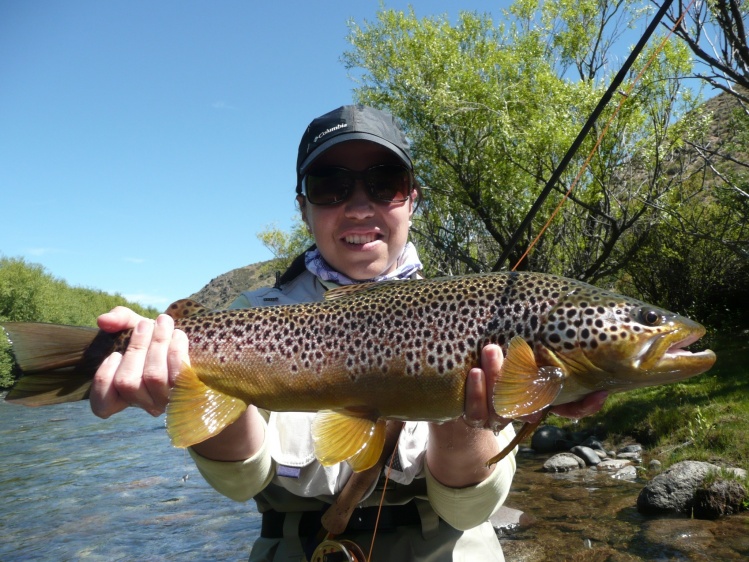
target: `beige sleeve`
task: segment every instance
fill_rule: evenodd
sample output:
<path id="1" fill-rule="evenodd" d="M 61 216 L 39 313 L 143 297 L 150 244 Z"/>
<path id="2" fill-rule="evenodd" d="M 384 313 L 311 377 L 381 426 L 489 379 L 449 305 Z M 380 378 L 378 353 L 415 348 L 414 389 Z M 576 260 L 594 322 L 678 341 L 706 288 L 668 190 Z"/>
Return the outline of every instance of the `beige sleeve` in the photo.
<path id="1" fill-rule="evenodd" d="M 427 492 L 428 498 L 435 512 L 445 521 L 458 530 L 465 531 L 485 522 L 490 516 L 500 508 L 508 495 L 516 467 L 515 452 L 513 451 L 498 463 L 490 476 L 485 480 L 474 486 L 463 488 L 451 488 L 442 484 L 432 476 L 425 462 L 424 467 L 426 474 Z M 506 434 L 507 427 L 496 437 L 502 448 L 507 447 L 515 433 L 512 426 L 508 425 L 509 430 Z"/>
<path id="2" fill-rule="evenodd" d="M 218 492 L 235 501 L 244 502 L 254 497 L 268 485 L 274 476 L 274 464 L 264 439 L 263 445 L 257 453 L 245 461 L 229 462 L 215 461 L 201 456 L 190 448 L 188 450 L 202 476 Z"/>

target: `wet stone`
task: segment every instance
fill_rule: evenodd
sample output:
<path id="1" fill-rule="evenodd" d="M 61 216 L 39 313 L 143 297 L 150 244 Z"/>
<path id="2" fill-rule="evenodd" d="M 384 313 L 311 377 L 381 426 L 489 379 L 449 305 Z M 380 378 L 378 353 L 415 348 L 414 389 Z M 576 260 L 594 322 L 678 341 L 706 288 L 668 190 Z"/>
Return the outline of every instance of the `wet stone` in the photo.
<path id="1" fill-rule="evenodd" d="M 642 459 L 640 453 L 632 452 L 626 452 L 624 453 L 617 453 L 617 459 L 628 460 L 636 463 L 640 463 Z"/>
<path id="2" fill-rule="evenodd" d="M 616 479 L 625 480 L 635 480 L 638 476 L 637 472 L 637 468 L 631 465 L 623 468 L 615 472 L 611 477 Z"/>
<path id="3" fill-rule="evenodd" d="M 583 459 L 588 466 L 593 466 L 599 464 L 601 461 L 601 459 L 596 452 L 592 449 L 588 447 L 580 446 L 575 446 L 569 452 Z"/>
<path id="4" fill-rule="evenodd" d="M 624 459 L 607 459 L 602 461 L 595 467 L 600 471 L 604 471 L 615 472 L 621 470 L 626 467 L 632 465 L 631 461 Z"/>
<path id="5" fill-rule="evenodd" d="M 596 450 L 601 451 L 605 453 L 606 451 L 605 447 L 602 442 L 594 437 L 590 437 L 581 443 L 581 446 L 587 447 Z"/>
<path id="6" fill-rule="evenodd" d="M 694 496 L 696 491 L 701 485 L 708 473 L 719 470 L 719 467 L 709 463 L 698 461 L 683 461 L 673 465 L 666 471 L 658 475 L 650 481 L 640 493 L 637 500 L 637 510 L 645 514 L 657 514 L 667 512 L 673 512 L 690 515 L 694 504 Z"/>
<path id="7" fill-rule="evenodd" d="M 541 426 L 534 434 L 531 440 L 531 448 L 538 453 L 551 453 L 566 449 L 569 449 L 569 435 L 566 430 L 552 426 Z"/>
<path id="8" fill-rule="evenodd" d="M 582 469 L 586 467 L 585 461 L 579 457 L 571 453 L 559 453 L 546 461 L 543 466 L 543 470 L 547 472 L 567 472 Z"/>
<path id="9" fill-rule="evenodd" d="M 742 505 L 747 496 L 747 491 L 739 482 L 731 480 L 717 480 L 705 488 L 698 488 L 695 493 L 693 514 L 695 518 L 702 519 L 717 519 L 723 516 L 735 514 L 742 510 Z"/>

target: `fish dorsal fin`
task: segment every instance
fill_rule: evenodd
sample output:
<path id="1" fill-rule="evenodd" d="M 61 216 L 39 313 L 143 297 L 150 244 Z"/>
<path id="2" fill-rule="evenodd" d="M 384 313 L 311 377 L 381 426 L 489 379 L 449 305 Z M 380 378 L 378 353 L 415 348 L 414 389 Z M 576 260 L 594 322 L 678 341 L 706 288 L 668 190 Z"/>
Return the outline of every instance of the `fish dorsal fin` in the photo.
<path id="1" fill-rule="evenodd" d="M 369 291 L 376 286 L 380 287 L 381 283 L 373 282 L 369 282 L 367 283 L 362 283 L 342 286 L 330 289 L 324 293 L 324 300 L 336 300 Z"/>
<path id="2" fill-rule="evenodd" d="M 166 424 L 167 432 L 174 446 L 184 448 L 203 441 L 217 434 L 237 419 L 247 409 L 247 404 L 240 399 L 210 388 L 201 381 L 198 375 L 198 371 L 184 363 L 182 369 L 175 381 L 175 385 L 170 392 L 166 413 Z"/>
<path id="3" fill-rule="evenodd" d="M 563 387 L 564 379 L 564 372 L 559 367 L 547 366 L 538 367 L 532 349 L 522 337 L 516 336 L 510 341 L 507 354 L 494 390 L 494 408 L 498 416 L 511 419 L 537 412 L 553 403 Z"/>
<path id="4" fill-rule="evenodd" d="M 170 316 L 175 320 L 186 318 L 192 316 L 200 315 L 209 312 L 207 308 L 201 304 L 190 299 L 181 299 L 171 304 L 164 313 Z"/>
<path id="5" fill-rule="evenodd" d="M 385 421 L 381 419 L 373 419 L 372 415 L 360 414 L 351 415 L 347 413 L 326 410 L 318 412 L 314 419 L 312 426 L 312 434 L 316 457 L 323 466 L 330 466 L 347 460 L 355 472 L 360 472 L 369 468 L 376 463 L 383 449 L 385 436 Z"/>

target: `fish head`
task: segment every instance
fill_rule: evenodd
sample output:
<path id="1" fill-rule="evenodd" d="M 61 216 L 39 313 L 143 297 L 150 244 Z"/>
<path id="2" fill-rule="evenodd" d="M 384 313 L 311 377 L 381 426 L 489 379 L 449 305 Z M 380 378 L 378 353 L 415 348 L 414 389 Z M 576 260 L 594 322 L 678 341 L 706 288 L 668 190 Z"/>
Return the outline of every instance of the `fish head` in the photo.
<path id="1" fill-rule="evenodd" d="M 606 390 L 613 392 L 674 382 L 706 372 L 714 363 L 716 358 L 713 351 L 691 352 L 685 348 L 700 339 L 706 331 L 702 325 L 686 317 L 640 301 L 587 285 L 582 285 L 561 298 L 549 313 L 543 328 L 542 345 L 564 365 L 569 379 L 570 393 L 578 384 L 578 394 L 582 394 L 581 388 L 588 390 Z"/>

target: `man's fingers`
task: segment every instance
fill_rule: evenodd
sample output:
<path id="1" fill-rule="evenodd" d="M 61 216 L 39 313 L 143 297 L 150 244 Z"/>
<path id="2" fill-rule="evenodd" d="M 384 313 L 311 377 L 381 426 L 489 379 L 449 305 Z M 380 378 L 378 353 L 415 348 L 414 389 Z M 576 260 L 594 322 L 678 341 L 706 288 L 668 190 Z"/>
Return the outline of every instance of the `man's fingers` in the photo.
<path id="1" fill-rule="evenodd" d="M 145 356 L 142 379 L 156 408 L 163 411 L 166 406 L 170 387 L 167 366 L 167 355 L 174 332 L 174 320 L 167 315 L 162 314 L 156 320 L 152 337 Z"/>
<path id="2" fill-rule="evenodd" d="M 129 404 L 121 399 L 119 394 L 113 384 L 114 377 L 122 359 L 122 355 L 118 353 L 112 353 L 103 361 L 96 373 L 92 384 L 90 398 L 90 405 L 93 412 L 96 416 L 106 419 L 112 415 L 119 412 L 128 407 Z"/>
<path id="3" fill-rule="evenodd" d="M 175 329 L 170 343 L 167 357 L 168 383 L 170 388 L 174 386 L 177 377 L 185 364 L 190 365 L 190 361 L 188 353 L 189 345 L 187 335 L 179 329 Z"/>
<path id="4" fill-rule="evenodd" d="M 127 403 L 137 405 L 150 412 L 155 411 L 156 406 L 143 379 L 143 375 L 148 351 L 155 328 L 155 323 L 151 320 L 141 320 L 135 325 L 130 341 L 117 371 L 114 384 L 121 398 Z"/>
<path id="5" fill-rule="evenodd" d="M 106 332 L 111 333 L 134 328 L 138 322 L 145 318 L 128 308 L 121 306 L 117 306 L 109 312 L 101 315 L 97 319 L 97 324 L 99 328 Z"/>
<path id="6" fill-rule="evenodd" d="M 472 427 L 484 427 L 488 418 L 486 391 L 485 377 L 484 370 L 477 368 L 473 368 L 469 373 L 467 377 L 466 386 L 465 409 L 463 418 L 466 424 Z"/>

